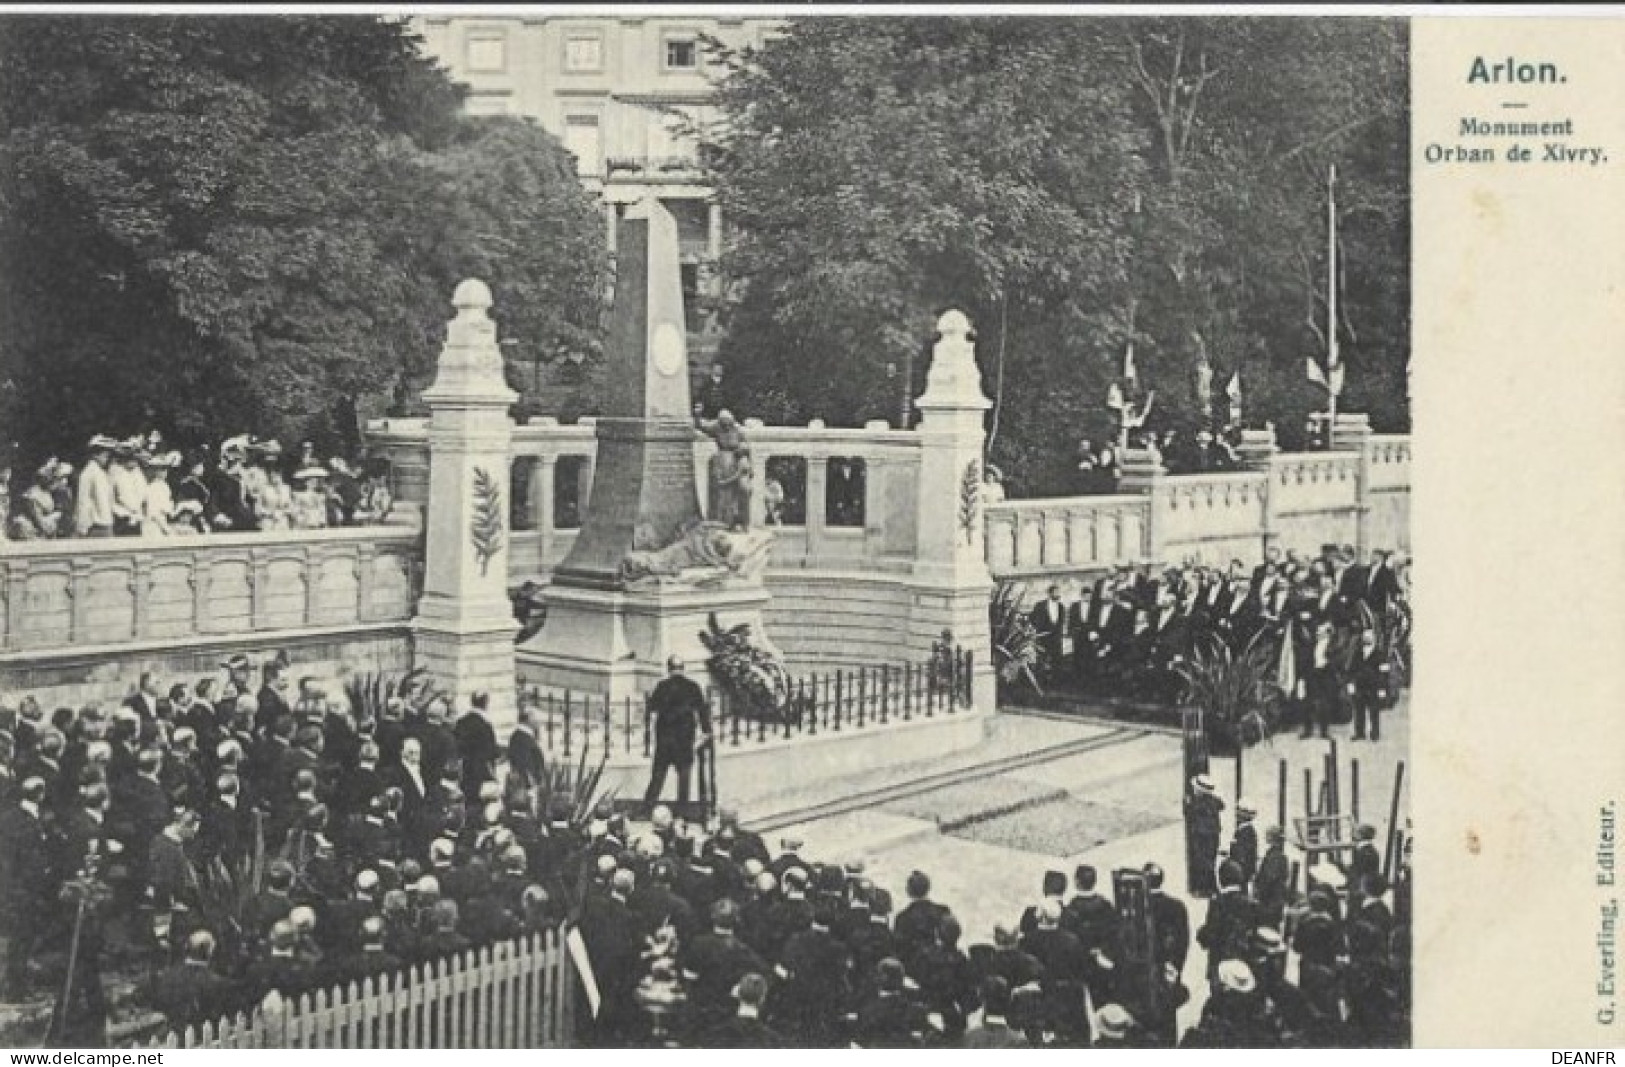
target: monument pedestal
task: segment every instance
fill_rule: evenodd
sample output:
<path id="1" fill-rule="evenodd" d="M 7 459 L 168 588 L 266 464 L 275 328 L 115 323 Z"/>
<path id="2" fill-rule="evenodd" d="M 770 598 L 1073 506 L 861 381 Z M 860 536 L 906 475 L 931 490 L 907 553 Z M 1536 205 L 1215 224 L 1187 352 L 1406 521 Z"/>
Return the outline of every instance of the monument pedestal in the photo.
<path id="1" fill-rule="evenodd" d="M 709 587 L 673 586 L 618 590 L 555 585 L 547 590 L 548 617 L 542 632 L 515 651 L 516 668 L 521 685 L 608 697 L 613 704 L 630 697 L 639 702 L 666 673 L 665 663 L 671 654 L 683 657 L 692 677 L 704 681 L 704 666 L 709 655 L 701 639 L 714 612 L 722 629 L 748 622 L 754 644 L 772 651 L 763 624 L 763 611 L 770 599 L 767 590 L 759 582 Z"/>

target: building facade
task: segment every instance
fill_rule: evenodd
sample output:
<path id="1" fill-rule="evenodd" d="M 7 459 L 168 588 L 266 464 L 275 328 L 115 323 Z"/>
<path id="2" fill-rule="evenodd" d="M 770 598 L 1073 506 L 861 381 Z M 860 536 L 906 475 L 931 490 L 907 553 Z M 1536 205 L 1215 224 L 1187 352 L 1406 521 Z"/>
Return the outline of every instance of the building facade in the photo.
<path id="1" fill-rule="evenodd" d="M 424 40 L 426 51 L 469 88 L 468 114 L 528 116 L 557 136 L 576 157 L 582 182 L 601 198 L 612 249 L 619 212 L 651 191 L 678 220 L 682 271 L 692 356 L 700 367 L 707 363 L 716 339 L 703 311 L 703 295 L 715 290 L 711 268 L 722 250 L 723 218 L 698 167 L 696 131 L 715 118 L 710 96 L 716 69 L 702 42 L 711 37 L 734 49 L 760 45 L 776 30 L 779 20 L 735 17 L 619 17 L 589 14 L 542 17 L 506 16 L 499 11 L 488 14 L 419 16 L 411 24 Z"/>

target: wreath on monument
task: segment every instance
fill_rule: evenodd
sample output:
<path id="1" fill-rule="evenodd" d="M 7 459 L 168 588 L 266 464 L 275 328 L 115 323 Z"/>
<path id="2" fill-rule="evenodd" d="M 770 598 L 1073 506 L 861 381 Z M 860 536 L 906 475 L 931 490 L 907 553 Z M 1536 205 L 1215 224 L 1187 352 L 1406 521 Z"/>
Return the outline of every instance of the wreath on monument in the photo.
<path id="1" fill-rule="evenodd" d="M 713 611 L 708 618 L 708 628 L 700 633 L 700 639 L 709 654 L 706 666 L 721 688 L 735 717 L 753 722 L 764 721 L 780 724 L 799 720 L 801 708 L 794 705 L 789 677 L 782 664 L 772 653 L 752 643 L 749 623 L 743 623 L 724 629 Z"/>

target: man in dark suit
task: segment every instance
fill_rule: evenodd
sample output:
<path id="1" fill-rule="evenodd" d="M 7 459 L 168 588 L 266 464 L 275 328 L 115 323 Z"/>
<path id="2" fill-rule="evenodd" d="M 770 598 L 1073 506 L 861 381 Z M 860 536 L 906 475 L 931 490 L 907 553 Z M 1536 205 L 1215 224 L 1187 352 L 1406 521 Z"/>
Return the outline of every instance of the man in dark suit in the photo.
<path id="1" fill-rule="evenodd" d="M 1284 850 L 1285 835 L 1281 827 L 1272 826 L 1266 829 L 1265 838 L 1266 847 L 1254 879 L 1254 897 L 1258 906 L 1260 920 L 1263 924 L 1280 929 L 1290 891 L 1290 866 Z"/>
<path id="2" fill-rule="evenodd" d="M 235 983 L 215 973 L 210 967 L 216 944 L 214 936 L 206 930 L 196 930 L 187 938 L 182 961 L 154 975 L 138 992 L 138 1000 L 165 1016 L 171 1028 L 178 1029 L 196 1023 L 211 1022 L 228 1014 L 236 1004 L 239 993 Z"/>
<path id="3" fill-rule="evenodd" d="M 1338 704 L 1343 695 L 1339 688 L 1334 625 L 1330 619 L 1323 619 L 1316 624 L 1314 635 L 1305 656 L 1298 661 L 1298 669 L 1302 672 L 1306 703 L 1301 738 L 1309 738 L 1317 728 L 1321 738 L 1326 738 L 1331 724 L 1337 718 Z"/>
<path id="4" fill-rule="evenodd" d="M 1098 875 L 1094 866 L 1083 864 L 1074 871 L 1074 885 L 1077 891 L 1065 909 L 1061 925 L 1077 936 L 1083 953 L 1083 977 L 1087 984 L 1093 1003 L 1098 1006 L 1115 999 L 1112 981 L 1118 961 L 1122 958 L 1120 938 L 1121 920 L 1113 903 L 1097 891 Z"/>
<path id="5" fill-rule="evenodd" d="M 461 784 L 465 799 L 472 802 L 478 798 L 481 784 L 495 780 L 495 766 L 500 753 L 493 728 L 489 720 L 489 693 L 480 690 L 472 695 L 470 710 L 458 719 L 453 730 L 462 772 Z"/>
<path id="6" fill-rule="evenodd" d="M 1399 582 L 1390 563 L 1389 552 L 1379 550 L 1372 553 L 1372 562 L 1367 571 L 1365 585 L 1359 595 L 1370 607 L 1373 612 L 1379 616 L 1386 612 L 1388 605 L 1399 596 Z"/>
<path id="7" fill-rule="evenodd" d="M 1257 906 L 1244 890 L 1240 868 L 1227 859 L 1218 869 L 1218 892 L 1210 901 L 1204 922 L 1196 936 L 1197 942 L 1208 952 L 1208 976 L 1210 983 L 1217 983 L 1217 967 L 1221 960 L 1244 958 L 1252 935 L 1258 925 Z"/>
<path id="8" fill-rule="evenodd" d="M 297 929 L 289 919 L 284 918 L 272 923 L 269 933 L 269 952 L 252 962 L 248 967 L 245 983 L 256 1003 L 274 990 L 285 998 L 297 996 L 310 988 L 314 978 L 310 965 L 296 954 L 299 941 Z"/>
<path id="9" fill-rule="evenodd" d="M 229 869 L 234 869 L 238 861 L 248 854 L 247 842 L 252 834 L 248 814 L 241 804 L 239 778 L 234 774 L 228 772 L 220 775 L 215 782 L 214 797 L 204 805 L 197 846 L 199 858 L 206 864 L 218 856 Z"/>
<path id="10" fill-rule="evenodd" d="M 1085 974 L 1088 963 L 1087 952 L 1078 936 L 1061 927 L 1062 908 L 1056 900 L 1046 900 L 1039 905 L 1037 927 L 1021 939 L 1020 948 L 1038 961 L 1045 971 L 1043 982 L 1045 1029 L 1054 1032 L 1067 1045 L 1088 1044 L 1089 1022 L 1085 1001 Z"/>
<path id="11" fill-rule="evenodd" d="M 1391 669 L 1386 657 L 1379 652 L 1376 632 L 1366 628 L 1360 635 L 1360 642 L 1348 669 L 1345 690 L 1353 705 L 1353 740 L 1380 740 L 1380 713 L 1389 703 L 1391 687 Z"/>
<path id="12" fill-rule="evenodd" d="M 171 815 L 171 804 L 159 778 L 163 755 L 156 749 L 143 749 L 137 758 L 137 773 L 114 789 L 110 814 L 114 833 L 125 844 L 130 861 L 132 875 L 143 887 L 148 874 L 147 863 L 150 846 L 159 833 L 168 825 Z"/>
<path id="13" fill-rule="evenodd" d="M 629 895 L 635 890 L 635 877 L 630 870 L 618 870 L 611 876 L 608 893 L 592 893 L 585 902 L 581 923 L 581 931 L 602 997 L 602 1005 L 596 1021 L 595 1033 L 599 1039 L 609 1042 L 619 1040 L 627 1034 L 636 1014 L 633 993 L 639 978 L 639 964 L 643 940 L 628 904 Z"/>
<path id="14" fill-rule="evenodd" d="M 958 945 L 963 932 L 958 920 L 950 915 L 939 924 L 937 942 L 923 952 L 917 960 L 914 975 L 926 1006 L 942 1018 L 944 1034 L 952 1039 L 963 1035 L 969 1015 L 978 1007 L 978 977 L 967 955 Z"/>
<path id="15" fill-rule="evenodd" d="M 44 823 L 42 807 L 46 796 L 45 781 L 33 776 L 20 784 L 17 802 L 0 811 L 0 897 L 0 931 L 7 939 L 3 978 L 6 1000 L 21 1001 L 26 991 L 28 963 L 44 929 L 52 901 L 49 865 L 49 837 Z"/>
<path id="16" fill-rule="evenodd" d="M 726 1019 L 733 1010 L 733 990 L 742 978 L 751 973 L 767 974 L 769 966 L 735 934 L 739 911 L 732 900 L 716 901 L 711 910 L 712 932 L 695 937 L 689 945 L 680 947 L 682 963 L 686 976 L 690 982 L 690 1003 L 700 1028 L 705 1029 Z"/>
<path id="17" fill-rule="evenodd" d="M 366 979 L 403 970 L 404 962 L 386 949 L 386 925 L 381 917 L 374 915 L 363 919 L 359 926 L 359 947 L 352 951 L 335 956 L 330 963 L 330 974 L 338 983 L 360 982 Z"/>
<path id="18" fill-rule="evenodd" d="M 930 900 L 931 880 L 924 872 L 915 870 L 908 877 L 904 886 L 910 901 L 897 915 L 892 925 L 897 942 L 897 951 L 905 964 L 911 963 L 918 953 L 935 941 L 939 925 L 950 913 L 948 907 Z"/>
<path id="19" fill-rule="evenodd" d="M 279 719 L 291 716 L 292 712 L 286 697 L 288 682 L 284 668 L 280 661 L 275 660 L 266 664 L 263 670 L 263 683 L 256 697 L 255 734 L 263 734 Z"/>
<path id="20" fill-rule="evenodd" d="M 1259 845 L 1257 831 L 1254 821 L 1256 817 L 1256 807 L 1244 800 L 1237 803 L 1236 812 L 1236 822 L 1228 852 L 1228 858 L 1237 864 L 1241 871 L 1243 888 L 1251 886 L 1258 865 Z"/>
<path id="21" fill-rule="evenodd" d="M 1225 806 L 1223 800 L 1219 798 L 1210 776 L 1203 774 L 1194 777 L 1187 790 L 1184 811 L 1188 834 L 1191 843 L 1189 881 L 1193 895 L 1204 897 L 1212 895 L 1215 890 L 1214 871 L 1221 834 L 1221 816 Z"/>
<path id="22" fill-rule="evenodd" d="M 1047 598 L 1035 605 L 1030 614 L 1030 622 L 1036 634 L 1042 653 L 1045 669 L 1052 678 L 1060 673 L 1063 663 L 1063 650 L 1068 614 L 1066 605 L 1061 600 L 1059 586 L 1053 584 L 1048 587 Z"/>
<path id="23" fill-rule="evenodd" d="M 1149 863 L 1144 870 L 1154 934 L 1153 957 L 1158 965 L 1160 988 L 1159 1011 L 1144 1009 L 1140 1012 L 1146 1030 L 1170 1048 L 1177 1039 L 1176 1012 L 1182 1000 L 1182 976 L 1191 941 L 1189 914 L 1184 902 L 1164 890 L 1165 874 L 1159 865 Z"/>
<path id="24" fill-rule="evenodd" d="M 509 774 L 522 782 L 527 789 L 534 790 L 541 785 L 545 761 L 535 731 L 533 710 L 527 708 L 520 711 L 517 724 L 508 737 L 507 758 Z"/>
<path id="25" fill-rule="evenodd" d="M 124 701 L 124 705 L 133 709 L 139 714 L 144 722 L 150 722 L 158 717 L 159 705 L 162 694 L 162 687 L 155 673 L 151 671 L 143 671 L 139 678 L 137 691 Z"/>
<path id="26" fill-rule="evenodd" d="M 825 901 L 814 908 L 810 926 L 788 937 L 780 958 L 780 967 L 785 977 L 784 985 L 774 994 L 775 1017 L 805 1047 L 835 1047 L 839 1044 L 837 1024 L 849 994 L 849 976 L 852 962 L 850 950 L 832 936 L 829 927 L 836 913 L 832 902 Z"/>
<path id="27" fill-rule="evenodd" d="M 669 770 L 675 768 L 678 781 L 678 801 L 685 804 L 689 801 L 692 771 L 697 745 L 709 742 L 711 735 L 710 709 L 700 686 L 685 675 L 683 659 L 674 655 L 667 660 L 667 677 L 657 684 L 649 699 L 649 706 L 654 719 L 654 750 L 651 776 L 644 800 L 646 809 L 651 809 L 659 799 Z"/>
<path id="28" fill-rule="evenodd" d="M 1094 607 L 1093 591 L 1087 586 L 1081 590 L 1078 598 L 1068 608 L 1068 629 L 1072 642 L 1072 671 L 1078 681 L 1086 685 L 1091 681 L 1094 664 L 1093 649 L 1088 638 L 1093 627 Z"/>
<path id="29" fill-rule="evenodd" d="M 398 815 L 404 854 L 414 856 L 424 856 L 435 829 L 426 818 L 430 783 L 425 775 L 422 763 L 422 745 L 416 738 L 406 738 L 402 744 L 400 762 L 386 771 L 385 778 L 387 787 L 398 791 L 401 798 Z"/>
<path id="30" fill-rule="evenodd" d="M 751 972 L 741 977 L 732 989 L 732 996 L 737 1004 L 735 1014 L 702 1031 L 698 1045 L 703 1048 L 732 1049 L 772 1049 L 788 1047 L 785 1038 L 774 1028 L 762 1022 L 760 1017 L 763 1003 L 767 994 L 767 982 L 761 973 Z"/>

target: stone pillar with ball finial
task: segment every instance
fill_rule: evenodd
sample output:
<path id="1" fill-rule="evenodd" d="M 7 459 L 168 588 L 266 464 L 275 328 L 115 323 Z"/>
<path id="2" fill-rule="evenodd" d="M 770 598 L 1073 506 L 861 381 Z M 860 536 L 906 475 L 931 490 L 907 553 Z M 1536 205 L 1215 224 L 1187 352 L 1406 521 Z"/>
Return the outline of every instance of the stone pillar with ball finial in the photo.
<path id="1" fill-rule="evenodd" d="M 516 721 L 513 641 L 517 628 L 507 590 L 510 531 L 508 523 L 512 425 L 507 411 L 519 396 L 507 385 L 494 322 L 489 317 L 492 295 L 482 280 L 463 280 L 452 296 L 457 315 L 449 322 L 434 384 L 421 395 L 432 413 L 428 424 L 429 482 L 425 511 L 426 559 L 423 589 L 412 625 L 415 662 L 462 707 L 474 692 L 484 691 L 490 694 L 490 718 L 499 731 Z"/>
<path id="2" fill-rule="evenodd" d="M 959 310 L 948 310 L 939 319 L 925 393 L 918 397 L 920 457 L 916 518 L 917 542 L 911 582 L 914 587 L 909 643 L 916 656 L 929 655 L 932 644 L 947 630 L 958 646 L 973 652 L 976 674 L 974 701 L 977 709 L 992 710 L 995 701 L 988 605 L 993 583 L 986 561 L 983 488 L 985 432 L 983 422 L 991 403 L 984 394 L 975 354 L 975 334 L 969 319 Z"/>

